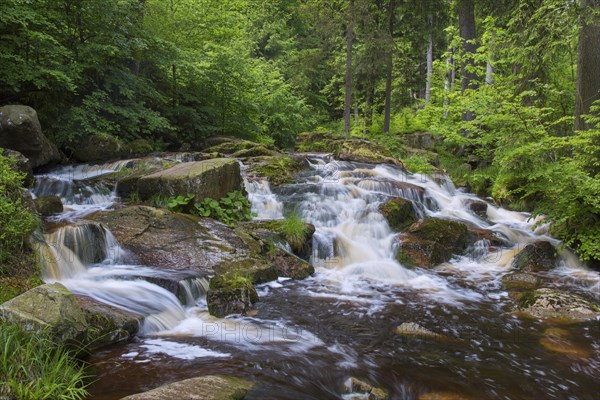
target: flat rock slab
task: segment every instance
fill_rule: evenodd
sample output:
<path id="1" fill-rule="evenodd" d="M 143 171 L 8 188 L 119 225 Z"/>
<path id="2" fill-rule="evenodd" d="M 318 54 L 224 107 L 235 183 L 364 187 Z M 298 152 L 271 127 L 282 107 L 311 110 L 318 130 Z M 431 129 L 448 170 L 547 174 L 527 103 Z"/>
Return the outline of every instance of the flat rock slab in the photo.
<path id="1" fill-rule="evenodd" d="M 253 387 L 254 383 L 245 379 L 233 377 L 216 375 L 188 379 L 163 386 L 150 391 L 125 397 L 120 400 L 172 400 L 176 399 L 195 400 L 239 400 L 243 399 L 249 389 Z"/>
<path id="2" fill-rule="evenodd" d="M 226 196 L 230 191 L 242 190 L 242 181 L 239 164 L 235 159 L 217 158 L 204 161 L 181 163 L 170 168 L 141 177 L 136 184 L 137 191 L 141 199 L 148 199 L 155 195 L 173 196 L 190 194 L 194 194 L 197 201 L 207 198 L 219 199 Z"/>

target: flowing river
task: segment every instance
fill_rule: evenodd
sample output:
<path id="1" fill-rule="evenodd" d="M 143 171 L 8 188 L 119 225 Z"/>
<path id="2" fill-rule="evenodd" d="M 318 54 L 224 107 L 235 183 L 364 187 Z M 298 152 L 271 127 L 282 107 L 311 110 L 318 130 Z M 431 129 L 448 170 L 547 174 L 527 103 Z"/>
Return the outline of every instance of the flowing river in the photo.
<path id="1" fill-rule="evenodd" d="M 530 219 L 528 214 L 509 211 L 489 205 L 486 219 L 475 215 L 466 205 L 477 197 L 456 189 L 444 175 L 434 178 L 404 172 L 390 165 L 372 165 L 336 161 L 325 155 L 308 156 L 309 169 L 299 175 L 296 183 L 271 190 L 265 181 L 245 183 L 258 219 L 280 218 L 294 212 L 316 227 L 311 260 L 316 269 L 314 276 L 303 281 L 281 279 L 257 286 L 260 297 L 255 316 L 216 318 L 208 314 L 205 298 L 207 280 L 159 270 L 160 266 L 137 266 L 126 249 L 121 248 L 110 231 L 98 224 L 85 222 L 86 214 L 109 209 L 119 202 L 114 190 L 94 178 L 123 169 L 129 161 L 97 166 L 66 167 L 38 176 L 34 194 L 61 196 L 66 211 L 52 220 L 56 224 L 39 249 L 44 258 L 46 281 L 59 281 L 73 291 L 146 316 L 141 332 L 133 341 L 104 349 L 88 357 L 97 379 L 90 388 L 94 400 L 113 400 L 182 379 L 209 374 L 225 374 L 244 377 L 260 382 L 246 397 L 252 399 L 329 399 L 352 398 L 343 394 L 345 380 L 352 375 L 389 389 L 393 399 L 425 399 L 430 392 L 446 393 L 447 398 L 500 399 L 597 399 L 600 385 L 600 320 L 560 326 L 569 335 L 570 353 L 552 351 L 540 343 L 548 323 L 517 317 L 511 312 L 514 303 L 499 281 L 509 271 L 513 255 L 527 244 L 539 240 L 557 241 L 545 235 L 545 226 Z M 412 200 L 419 215 L 461 220 L 475 227 L 491 230 L 510 245 L 503 249 L 491 249 L 484 239 L 475 243 L 466 253 L 435 269 L 407 269 L 395 260 L 396 236 L 377 209 L 384 200 L 397 196 Z M 581 266 L 573 255 L 565 251 L 558 267 L 546 274 L 549 287 L 564 288 L 600 301 L 600 274 Z M 396 335 L 396 327 L 412 321 L 448 339 Z M 181 287 L 178 295 L 153 283 L 157 279 L 174 279 Z"/>

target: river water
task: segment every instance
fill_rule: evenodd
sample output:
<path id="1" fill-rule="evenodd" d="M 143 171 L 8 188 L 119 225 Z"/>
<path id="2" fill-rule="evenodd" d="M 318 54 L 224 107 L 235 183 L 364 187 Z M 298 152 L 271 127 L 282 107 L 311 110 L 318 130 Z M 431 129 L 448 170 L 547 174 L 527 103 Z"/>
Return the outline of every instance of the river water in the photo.
<path id="1" fill-rule="evenodd" d="M 146 316 L 142 331 L 132 342 L 106 348 L 88 358 L 98 379 L 90 388 L 94 400 L 112 400 L 178 380 L 209 374 L 227 374 L 246 377 L 259 383 L 246 398 L 257 399 L 330 399 L 351 398 L 343 393 L 345 380 L 352 375 L 389 389 L 394 399 L 426 399 L 437 393 L 475 399 L 597 399 L 600 382 L 600 320 L 561 326 L 568 338 L 569 354 L 553 351 L 542 345 L 546 329 L 556 327 L 544 322 L 517 317 L 511 312 L 514 302 L 500 284 L 500 277 L 509 272 L 513 255 L 531 241 L 554 239 L 545 235 L 545 226 L 524 213 L 514 212 L 489 205 L 486 219 L 473 214 L 466 205 L 477 197 L 456 189 L 445 176 L 431 177 L 406 173 L 393 166 L 339 162 L 325 155 L 308 156 L 310 168 L 299 176 L 295 184 L 271 190 L 266 182 L 245 182 L 257 218 L 271 219 L 295 213 L 315 226 L 312 261 L 316 275 L 303 281 L 283 279 L 257 286 L 260 297 L 256 316 L 219 319 L 208 315 L 205 299 L 206 281 L 182 278 L 183 298 L 144 279 L 170 276 L 158 266 L 138 266 L 105 227 L 84 221 L 88 213 L 109 209 L 119 201 L 113 188 L 99 182 L 96 177 L 122 169 L 129 161 L 97 166 L 76 166 L 58 169 L 37 177 L 35 195 L 58 194 L 67 210 L 53 219 L 57 227 L 44 237 L 49 246 L 40 245 L 47 281 L 59 281 L 73 291 Z M 419 215 L 454 219 L 492 231 L 508 244 L 506 248 L 492 250 L 485 241 L 475 243 L 468 252 L 433 270 L 405 268 L 394 259 L 396 237 L 378 210 L 378 206 L 392 195 L 411 199 Z M 564 288 L 600 301 L 600 275 L 580 265 L 572 254 L 565 252 L 558 268 L 545 275 L 546 286 Z M 444 336 L 433 339 L 396 335 L 395 328 L 404 322 L 413 322 Z"/>

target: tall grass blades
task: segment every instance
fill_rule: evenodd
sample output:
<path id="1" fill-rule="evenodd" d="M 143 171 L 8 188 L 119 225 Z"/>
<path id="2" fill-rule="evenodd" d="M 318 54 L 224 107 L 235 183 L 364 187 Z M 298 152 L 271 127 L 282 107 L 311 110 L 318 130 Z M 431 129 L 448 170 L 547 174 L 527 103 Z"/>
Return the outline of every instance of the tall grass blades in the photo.
<path id="1" fill-rule="evenodd" d="M 47 335 L 27 332 L 16 325 L 0 321 L 0 398 L 19 400 L 76 400 L 83 399 L 87 396 L 86 383 L 87 377 L 83 364 L 74 357 L 63 345 L 55 343 L 49 339 Z"/>

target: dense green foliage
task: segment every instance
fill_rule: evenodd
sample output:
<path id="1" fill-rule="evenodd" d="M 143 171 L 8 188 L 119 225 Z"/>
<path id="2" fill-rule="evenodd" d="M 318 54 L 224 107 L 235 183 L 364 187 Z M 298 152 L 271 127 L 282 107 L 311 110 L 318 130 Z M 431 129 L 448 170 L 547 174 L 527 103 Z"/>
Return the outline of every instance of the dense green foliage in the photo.
<path id="1" fill-rule="evenodd" d="M 75 2 L 68 0 L 5 0 L 0 15 L 0 64 L 4 73 L 0 76 L 0 103 L 23 103 L 36 108 L 46 132 L 62 146 L 73 146 L 79 137 L 86 134 L 112 135 L 128 140 L 142 138 L 174 146 L 183 142 L 195 143 L 208 135 L 231 134 L 253 137 L 270 136 L 280 145 L 290 145 L 296 132 L 308 127 L 313 120 L 311 109 L 297 85 L 284 78 L 284 67 L 262 52 L 271 33 L 268 24 L 275 30 L 284 28 L 287 20 L 279 18 L 286 5 L 265 6 L 259 1 L 207 0 L 131 0 L 109 1 L 84 0 Z"/>
<path id="2" fill-rule="evenodd" d="M 13 169 L 14 160 L 4 156 L 0 152 L 0 225 L 2 228 L 0 231 L 0 275 L 2 271 L 2 265 L 21 254 L 24 242 L 27 238 L 35 229 L 38 225 L 38 221 L 33 212 L 24 205 L 23 200 L 24 193 L 21 187 L 25 176 L 24 174 Z"/>
<path id="3" fill-rule="evenodd" d="M 19 400 L 74 400 L 86 398 L 87 392 L 86 375 L 83 365 L 61 345 L 54 344 L 46 335 L 28 332 L 16 325 L 0 321 L 0 397 Z"/>
<path id="4" fill-rule="evenodd" d="M 218 200 L 207 198 L 197 202 L 194 201 L 195 197 L 192 193 L 185 196 L 181 195 L 168 199 L 167 204 L 169 210 L 177 212 L 182 212 L 194 214 L 204 217 L 209 217 L 220 221 L 228 225 L 233 226 L 236 221 L 246 221 L 252 219 L 251 204 L 247 198 L 239 191 L 228 192 L 228 195 Z"/>

